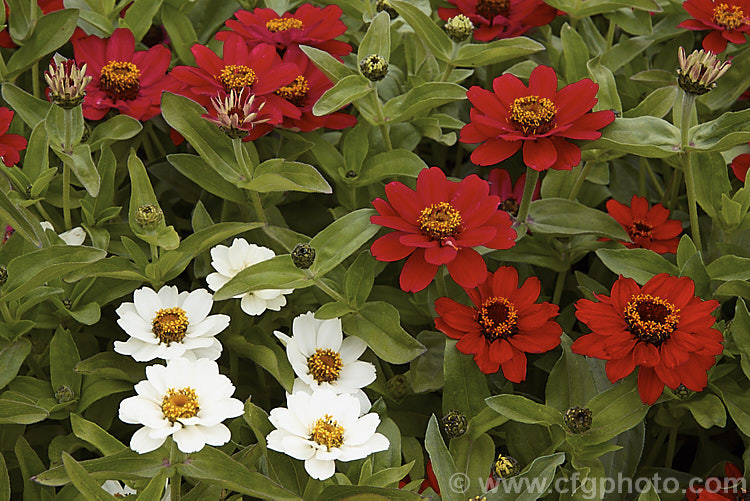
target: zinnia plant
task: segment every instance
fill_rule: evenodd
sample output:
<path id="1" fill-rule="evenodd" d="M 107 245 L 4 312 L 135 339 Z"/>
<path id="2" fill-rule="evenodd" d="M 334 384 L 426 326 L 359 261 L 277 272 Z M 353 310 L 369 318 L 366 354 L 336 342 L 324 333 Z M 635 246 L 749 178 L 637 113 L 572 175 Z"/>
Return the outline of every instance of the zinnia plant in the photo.
<path id="1" fill-rule="evenodd" d="M 661 254 L 668 253 L 676 253 L 679 241 L 678 237 L 682 230 L 682 226 L 679 221 L 668 219 L 670 212 L 659 203 L 649 208 L 649 203 L 645 198 L 634 195 L 629 207 L 615 200 L 609 200 L 606 205 L 607 211 L 627 232 L 632 242 L 622 242 L 627 248 L 645 248 Z"/>

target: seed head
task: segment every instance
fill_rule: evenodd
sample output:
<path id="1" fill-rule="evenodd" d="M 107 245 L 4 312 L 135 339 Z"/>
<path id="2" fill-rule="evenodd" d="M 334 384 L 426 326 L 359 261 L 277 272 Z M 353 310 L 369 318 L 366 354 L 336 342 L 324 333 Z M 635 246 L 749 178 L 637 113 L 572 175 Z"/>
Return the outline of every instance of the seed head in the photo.
<path id="1" fill-rule="evenodd" d="M 138 225 L 145 230 L 154 230 L 163 219 L 163 213 L 159 206 L 151 204 L 149 205 L 142 206 L 137 209 L 135 218 Z"/>
<path id="2" fill-rule="evenodd" d="M 499 454 L 497 459 L 493 464 L 492 472 L 499 479 L 506 479 L 517 475 L 521 469 L 519 464 L 515 458 L 501 454 Z"/>
<path id="3" fill-rule="evenodd" d="M 360 63 L 360 71 L 365 77 L 371 81 L 378 81 L 383 79 L 387 75 L 389 66 L 387 61 L 382 56 L 375 54 L 365 57 Z"/>
<path id="4" fill-rule="evenodd" d="M 398 13 L 393 6 L 388 0 L 377 0 L 375 6 L 377 11 L 380 12 L 384 11 L 388 13 L 390 19 L 394 19 L 398 17 Z"/>
<path id="5" fill-rule="evenodd" d="M 395 400 L 399 400 L 403 398 L 408 392 L 409 388 L 409 383 L 407 377 L 403 374 L 398 374 L 391 378 L 386 382 L 386 387 Z"/>
<path id="6" fill-rule="evenodd" d="M 7 267 L 4 265 L 0 265 L 0 286 L 4 284 L 7 281 L 8 275 Z"/>
<path id="7" fill-rule="evenodd" d="M 75 398 L 75 394 L 71 387 L 67 385 L 61 385 L 55 392 L 55 397 L 58 403 L 63 403 L 71 401 Z"/>
<path id="8" fill-rule="evenodd" d="M 304 243 L 298 243 L 293 249 L 291 253 L 292 260 L 295 266 L 300 269 L 308 269 L 314 262 L 316 253 L 314 248 L 308 244 Z"/>
<path id="9" fill-rule="evenodd" d="M 567 410 L 564 415 L 564 422 L 570 432 L 575 434 L 579 434 L 589 430 L 591 428 L 592 420 L 592 412 L 590 409 L 578 407 L 572 407 Z"/>
<path id="10" fill-rule="evenodd" d="M 459 15 L 449 18 L 444 25 L 444 29 L 451 39 L 457 42 L 461 42 L 469 38 L 473 34 L 474 26 L 471 20 L 466 16 L 460 13 Z"/>
<path id="11" fill-rule="evenodd" d="M 444 431 L 449 438 L 455 438 L 461 436 L 466 432 L 468 424 L 467 418 L 464 414 L 457 410 L 450 410 L 442 419 L 442 423 Z"/>

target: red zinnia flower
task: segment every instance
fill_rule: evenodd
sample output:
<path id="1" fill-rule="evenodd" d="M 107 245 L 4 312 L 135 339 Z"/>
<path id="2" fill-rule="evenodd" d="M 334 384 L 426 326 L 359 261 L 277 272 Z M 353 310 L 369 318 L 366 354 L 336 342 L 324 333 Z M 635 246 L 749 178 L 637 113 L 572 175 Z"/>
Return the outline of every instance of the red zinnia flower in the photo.
<path id="1" fill-rule="evenodd" d="M 558 10 L 538 0 L 447 0 L 458 8 L 438 8 L 438 14 L 441 19 L 447 20 L 460 14 L 467 16 L 475 25 L 474 38 L 479 41 L 490 41 L 497 38 L 509 38 L 522 35 L 532 28 L 545 25 L 554 20 Z"/>
<path id="2" fill-rule="evenodd" d="M 730 166 L 734 174 L 740 181 L 745 182 L 748 170 L 750 170 L 750 153 L 745 153 L 739 155 L 735 157 Z"/>
<path id="3" fill-rule="evenodd" d="M 26 149 L 27 141 L 24 137 L 14 134 L 6 134 L 9 128 L 13 118 L 14 112 L 5 107 L 0 107 L 0 158 L 5 165 L 10 167 L 18 163 L 20 159 L 20 151 Z"/>
<path id="4" fill-rule="evenodd" d="M 712 328 L 715 318 L 709 314 L 720 304 L 715 300 L 704 301 L 694 295 L 694 282 L 688 277 L 677 278 L 662 273 L 651 278 L 643 287 L 639 287 L 634 280 L 620 277 L 612 286 L 611 296 L 596 295 L 599 302 L 581 298 L 576 304 L 576 317 L 593 331 L 589 334 L 583 335 L 573 343 L 572 350 L 576 353 L 606 360 L 606 372 L 610 381 L 615 382 L 630 374 L 639 366 L 638 384 L 641 400 L 648 405 L 654 404 L 662 393 L 665 384 L 673 390 L 681 384 L 693 391 L 702 391 L 707 384 L 707 371 L 715 362 L 715 356 L 721 353 L 723 337 L 720 331 Z"/>
<path id="5" fill-rule="evenodd" d="M 281 123 L 283 115 L 299 119 L 301 112 L 291 103 L 273 93 L 280 88 L 293 82 L 299 73 L 295 65 L 283 62 L 273 46 L 268 44 L 259 44 L 250 49 L 244 40 L 234 33 L 227 33 L 223 47 L 223 54 L 221 58 L 208 48 L 199 44 L 194 45 L 191 50 L 199 67 L 177 66 L 170 74 L 185 85 L 180 92 L 207 108 L 211 105 L 209 100 L 221 91 L 228 93 L 232 90 L 239 92 L 246 87 L 265 104 L 263 112 L 271 117 L 270 122 L 276 124 Z"/>
<path id="6" fill-rule="evenodd" d="M 743 480 L 743 473 L 738 467 L 728 461 L 725 465 L 725 478 L 721 479 L 717 477 L 709 477 L 703 486 L 690 486 L 686 492 L 686 497 L 687 501 L 724 501 L 728 500 L 737 501 L 744 501 L 747 497 L 747 492 L 740 487 Z"/>
<path id="7" fill-rule="evenodd" d="M 129 29 L 117 28 L 109 39 L 102 39 L 94 35 L 72 40 L 77 65 L 87 64 L 87 72 L 93 79 L 87 88 L 87 94 L 83 103 L 83 112 L 85 119 L 100 120 L 112 108 L 118 109 L 121 113 L 140 120 L 147 120 L 159 114 L 162 91 L 175 89 L 175 82 L 166 75 L 171 59 L 171 51 L 163 46 L 156 46 L 146 51 L 135 51 L 135 41 L 133 33 Z"/>
<path id="8" fill-rule="evenodd" d="M 562 333 L 561 327 L 551 319 L 558 315 L 558 306 L 547 302 L 537 303 L 540 292 L 540 280 L 530 276 L 519 289 L 517 271 L 511 267 L 501 267 L 494 274 L 490 273 L 485 282 L 475 289 L 464 288 L 475 306 L 466 306 L 446 297 L 437 298 L 434 309 L 439 316 L 435 320 L 436 328 L 457 341 L 456 348 L 462 353 L 474 355 L 474 359 L 481 371 L 487 374 L 495 373 L 501 368 L 506 379 L 515 383 L 525 380 L 527 361 L 525 353 L 544 353 L 558 346 Z"/>
<path id="9" fill-rule="evenodd" d="M 612 199 L 607 202 L 606 206 L 609 213 L 627 232 L 632 242 L 620 242 L 629 248 L 645 248 L 660 254 L 677 252 L 679 241 L 678 235 L 683 231 L 680 221 L 668 219 L 670 211 L 661 204 L 656 204 L 649 209 L 649 204 L 646 198 L 633 195 L 630 207 Z"/>
<path id="10" fill-rule="evenodd" d="M 435 475 L 431 464 L 431 460 L 429 460 L 425 468 L 426 472 L 426 478 L 422 482 L 418 490 L 419 494 L 423 493 L 427 488 L 431 488 L 438 495 L 440 495 L 440 489 Z M 408 475 L 403 479 L 399 481 L 399 489 L 401 489 L 411 482 L 410 476 Z"/>
<path id="11" fill-rule="evenodd" d="M 353 50 L 349 44 L 334 39 L 346 32 L 346 26 L 340 19 L 342 12 L 340 7 L 333 5 L 321 8 L 308 4 L 303 4 L 294 13 L 286 12 L 281 17 L 271 8 L 256 8 L 252 12 L 241 10 L 235 13 L 237 20 L 231 19 L 226 22 L 226 26 L 243 37 L 252 46 L 259 43 L 271 43 L 281 50 L 302 45 L 312 46 L 336 56 L 345 56 Z M 216 34 L 218 40 L 227 40 L 230 32 L 222 31 Z"/>
<path id="12" fill-rule="evenodd" d="M 496 168 L 491 171 L 488 177 L 488 181 L 490 185 L 490 194 L 500 197 L 501 203 L 499 209 L 507 212 L 513 216 L 517 216 L 521 201 L 524 189 L 526 177 L 526 173 L 523 173 L 513 185 L 509 174 L 506 169 Z M 540 193 L 541 181 L 538 180 L 532 196 L 532 201 L 540 198 Z"/>
<path id="13" fill-rule="evenodd" d="M 451 277 L 460 285 L 467 288 L 474 287 L 485 280 L 487 273 L 486 265 L 480 254 L 472 248 L 479 245 L 494 249 L 507 249 L 515 244 L 516 232 L 511 227 L 510 216 L 505 212 L 496 210 L 500 202 L 498 197 L 489 195 L 489 184 L 475 175 L 468 176 L 460 182 L 448 181 L 444 173 L 437 167 L 421 170 L 417 180 L 416 192 L 399 182 L 388 183 L 384 188 L 389 201 L 378 198 L 372 202 L 379 215 L 371 217 L 370 222 L 396 230 L 381 237 L 372 244 L 371 251 L 375 259 L 388 262 L 397 261 L 410 256 L 400 274 L 400 286 L 404 291 L 417 292 L 428 286 L 442 264 L 446 264 Z"/>
<path id="14" fill-rule="evenodd" d="M 596 97 L 599 86 L 589 79 L 584 79 L 557 91 L 558 81 L 554 69 L 546 66 L 538 66 L 531 72 L 528 89 L 515 75 L 507 73 L 493 80 L 493 93 L 475 85 L 468 90 L 467 96 L 474 106 L 471 110 L 471 122 L 461 129 L 461 141 L 465 143 L 483 143 L 470 155 L 473 163 L 484 166 L 496 164 L 510 157 L 523 147 L 523 161 L 529 167 L 538 171 L 549 169 L 567 170 L 580 163 L 581 153 L 580 148 L 566 139 L 590 140 L 599 138 L 602 134 L 598 130 L 614 121 L 616 115 L 610 110 L 589 112 L 598 101 Z"/>
<path id="15" fill-rule="evenodd" d="M 711 30 L 702 43 L 703 49 L 716 53 L 724 52 L 728 41 L 737 44 L 746 43 L 745 33 L 750 33 L 750 0 L 687 0 L 682 4 L 686 11 L 694 18 L 682 22 L 677 26 L 691 30 Z"/>

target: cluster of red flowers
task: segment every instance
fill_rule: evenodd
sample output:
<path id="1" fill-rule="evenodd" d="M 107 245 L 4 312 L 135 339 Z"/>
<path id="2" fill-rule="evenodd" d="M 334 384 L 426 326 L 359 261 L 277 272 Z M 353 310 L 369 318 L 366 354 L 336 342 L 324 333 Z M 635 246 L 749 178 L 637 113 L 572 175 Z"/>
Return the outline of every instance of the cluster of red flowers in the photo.
<path id="1" fill-rule="evenodd" d="M 447 0 L 456 8 L 438 8 L 438 14 L 441 19 L 446 20 L 461 14 L 469 18 L 475 25 L 474 38 L 479 41 L 489 41 L 500 38 L 510 38 L 522 35 L 532 28 L 549 24 L 557 15 L 557 9 L 550 6 L 540 0 Z"/>

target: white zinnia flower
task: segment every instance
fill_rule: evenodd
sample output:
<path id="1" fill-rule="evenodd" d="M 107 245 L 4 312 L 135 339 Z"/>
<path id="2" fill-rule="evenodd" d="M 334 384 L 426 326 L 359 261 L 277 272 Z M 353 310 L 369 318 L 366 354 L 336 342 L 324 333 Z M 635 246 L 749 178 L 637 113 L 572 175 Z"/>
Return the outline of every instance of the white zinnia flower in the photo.
<path id="1" fill-rule="evenodd" d="M 221 314 L 209 315 L 213 304 L 212 295 L 205 289 L 179 293 L 176 286 L 163 286 L 158 292 L 146 287 L 136 290 L 133 295 L 134 303 L 126 302 L 121 304 L 116 311 L 119 316 L 118 323 L 131 337 L 126 342 L 116 341 L 113 349 L 118 353 L 132 356 L 137 361 L 141 362 L 159 358 L 167 360 L 183 357 L 192 359 L 203 358 L 215 360 L 220 356 L 223 347 L 215 337 L 229 325 L 230 316 Z"/>
<path id="2" fill-rule="evenodd" d="M 292 329 L 293 336 L 289 337 L 278 331 L 273 332 L 286 346 L 286 353 L 292 367 L 299 379 L 295 380 L 293 392 L 304 391 L 310 393 L 316 389 L 328 389 L 336 393 L 347 393 L 359 398 L 362 413 L 369 411 L 371 405 L 362 388 L 376 380 L 376 369 L 372 363 L 358 360 L 367 348 L 366 343 L 361 339 L 350 335 L 344 340 L 340 319 L 316 320 L 312 311 L 294 318 Z"/>
<path id="3" fill-rule="evenodd" d="M 255 264 L 275 257 L 275 253 L 268 248 L 248 243 L 244 238 L 235 238 L 231 246 L 217 245 L 211 249 L 212 265 L 216 272 L 208 275 L 206 280 L 210 289 L 216 291 L 241 271 Z M 267 309 L 278 311 L 288 303 L 283 295 L 292 293 L 294 289 L 267 289 L 248 292 L 234 297 L 241 300 L 241 309 L 249 315 L 260 315 Z"/>
<path id="4" fill-rule="evenodd" d="M 101 486 L 103 490 L 112 495 L 119 498 L 123 498 L 127 496 L 133 495 L 137 495 L 137 491 L 133 489 L 126 485 L 114 480 L 107 480 Z"/>
<path id="5" fill-rule="evenodd" d="M 142 454 L 159 448 L 171 434 L 179 449 L 186 453 L 198 452 L 207 444 L 220 447 L 231 439 L 230 430 L 222 423 L 225 419 L 240 416 L 244 411 L 244 405 L 239 399 L 230 398 L 236 389 L 227 376 L 220 375 L 217 363 L 207 359 L 190 360 L 179 358 L 168 362 L 167 366 L 155 365 L 146 368 L 147 379 L 135 384 L 137 395 L 123 400 L 119 408 L 119 419 L 126 423 L 144 425 L 131 437 L 130 448 Z"/>
<path id="6" fill-rule="evenodd" d="M 350 461 L 364 458 L 373 453 L 388 449 L 390 441 L 383 435 L 375 431 L 381 420 L 377 414 L 371 413 L 360 417 L 360 409 L 359 400 L 348 394 L 336 394 L 331 391 L 320 389 L 310 394 L 302 392 L 287 395 L 287 408 L 277 408 L 272 410 L 269 417 L 270 422 L 277 428 L 267 436 L 267 445 L 269 449 L 284 453 L 296 459 L 305 460 L 305 469 L 311 477 L 322 480 L 329 478 L 335 473 L 335 460 Z"/>
<path id="7" fill-rule="evenodd" d="M 86 232 L 80 227 L 76 227 L 72 229 L 62 233 L 58 235 L 67 245 L 74 246 L 82 245 L 85 240 L 86 236 Z M 41 227 L 45 230 L 50 230 L 55 231 L 54 227 L 49 221 L 44 221 L 40 223 Z"/>

